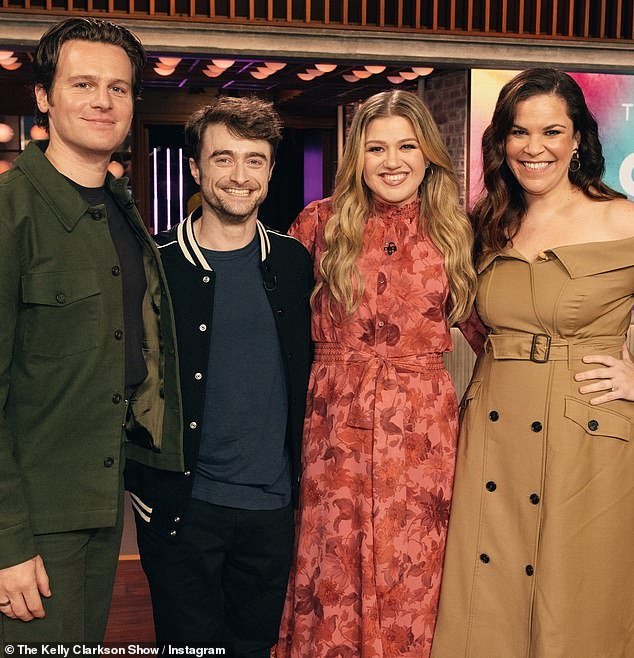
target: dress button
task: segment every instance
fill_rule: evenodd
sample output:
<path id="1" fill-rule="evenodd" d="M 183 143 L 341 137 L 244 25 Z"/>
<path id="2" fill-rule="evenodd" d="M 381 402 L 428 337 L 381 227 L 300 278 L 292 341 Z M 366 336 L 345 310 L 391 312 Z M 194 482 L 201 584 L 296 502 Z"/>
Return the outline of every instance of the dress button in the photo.
<path id="1" fill-rule="evenodd" d="M 123 331 L 119 329 L 117 330 L 115 330 L 114 335 L 115 339 L 120 341 L 123 337 Z"/>
<path id="2" fill-rule="evenodd" d="M 204 332 L 207 330 L 207 325 L 205 324 L 200 324 L 199 327 L 199 331 Z"/>
<path id="3" fill-rule="evenodd" d="M 378 324 L 379 327 L 383 327 L 385 323 L 383 321 L 379 321 Z"/>
<path id="4" fill-rule="evenodd" d="M 194 375 L 195 380 L 199 380 L 198 381 L 202 379 L 202 373 L 198 372 Z"/>
<path id="5" fill-rule="evenodd" d="M 493 492 L 496 490 L 497 486 L 495 482 L 491 481 L 490 481 L 485 484 L 486 488 L 489 492 Z"/>
<path id="6" fill-rule="evenodd" d="M 528 565 L 525 567 L 525 571 L 528 576 L 532 576 L 534 573 L 534 569 L 532 565 Z"/>
<path id="7" fill-rule="evenodd" d="M 385 284 L 385 279 L 382 279 L 382 278 L 378 280 L 378 284 L 381 285 Z"/>
<path id="8" fill-rule="evenodd" d="M 537 505 L 540 501 L 540 497 L 536 493 L 532 493 L 529 498 L 531 503 L 534 505 Z"/>
<path id="9" fill-rule="evenodd" d="M 494 410 L 489 413 L 489 417 L 491 421 L 496 422 L 499 418 L 499 413 L 496 411 Z"/>
<path id="10" fill-rule="evenodd" d="M 542 429 L 542 424 L 538 421 L 536 421 L 531 424 L 531 428 L 533 432 L 540 432 Z"/>
<path id="11" fill-rule="evenodd" d="M 592 420 L 589 421 L 587 427 L 588 425 L 589 430 L 594 431 L 595 431 L 599 428 L 599 424 L 597 420 L 592 419 Z"/>
<path id="12" fill-rule="evenodd" d="M 104 459 L 104 466 L 108 468 L 114 465 L 114 459 L 111 457 L 106 457 L 108 458 Z"/>
<path id="13" fill-rule="evenodd" d="M 114 404 L 118 404 L 121 403 L 122 399 L 122 397 L 120 394 L 116 393 L 112 395 L 112 401 Z"/>
<path id="14" fill-rule="evenodd" d="M 189 424 L 190 429 L 196 429 L 197 427 L 197 422 L 193 421 Z"/>
<path id="15" fill-rule="evenodd" d="M 210 282 L 210 277 L 207 275 L 206 275 L 202 277 L 202 282 L 205 283 L 205 284 Z"/>
<path id="16" fill-rule="evenodd" d="M 63 293 L 58 293 L 55 298 L 56 300 L 59 304 L 63 304 L 65 301 L 65 294 Z"/>
<path id="17" fill-rule="evenodd" d="M 486 554 L 484 553 L 480 555 L 479 558 L 482 563 L 487 564 L 490 562 L 490 557 Z"/>
<path id="18" fill-rule="evenodd" d="M 111 270 L 113 276 L 119 276 L 120 274 L 120 267 L 116 265 L 112 267 Z"/>

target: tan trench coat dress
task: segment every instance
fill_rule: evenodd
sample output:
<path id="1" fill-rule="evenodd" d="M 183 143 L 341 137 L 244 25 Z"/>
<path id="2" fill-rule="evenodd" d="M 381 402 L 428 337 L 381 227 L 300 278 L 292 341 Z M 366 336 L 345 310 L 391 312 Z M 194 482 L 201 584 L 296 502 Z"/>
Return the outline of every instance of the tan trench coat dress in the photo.
<path id="1" fill-rule="evenodd" d="M 464 399 L 457 468 L 437 628 L 431 658 L 634 658 L 634 447 L 632 435 L 633 402 L 617 401 L 592 407 L 588 400 L 598 394 L 581 395 L 573 374 L 593 367 L 580 362 L 583 355 L 601 353 L 619 357 L 629 323 L 634 291 L 634 238 L 565 246 L 546 251 L 531 263 L 511 247 L 481 262 L 477 310 L 490 333 Z"/>

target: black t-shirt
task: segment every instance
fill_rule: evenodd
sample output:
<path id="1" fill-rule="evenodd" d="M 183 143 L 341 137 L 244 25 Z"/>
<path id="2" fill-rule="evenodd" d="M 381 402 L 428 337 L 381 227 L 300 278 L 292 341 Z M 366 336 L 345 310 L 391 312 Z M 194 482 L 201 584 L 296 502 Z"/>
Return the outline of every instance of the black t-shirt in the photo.
<path id="1" fill-rule="evenodd" d="M 144 296 L 147 288 L 141 244 L 129 222 L 112 197 L 104 187 L 91 188 L 82 186 L 70 179 L 67 179 L 80 194 L 84 200 L 92 206 L 105 206 L 109 230 L 118 257 L 122 283 L 123 307 L 123 335 L 125 354 L 125 394 L 128 399 L 139 384 L 143 382 L 148 373 L 142 350 L 143 342 L 143 330 L 142 309 Z"/>

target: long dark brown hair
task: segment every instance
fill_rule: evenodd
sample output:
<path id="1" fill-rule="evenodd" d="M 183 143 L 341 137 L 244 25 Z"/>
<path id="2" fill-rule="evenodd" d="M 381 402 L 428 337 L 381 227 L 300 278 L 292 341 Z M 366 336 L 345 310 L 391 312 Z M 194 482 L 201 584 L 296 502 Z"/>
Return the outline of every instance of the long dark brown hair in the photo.
<path id="1" fill-rule="evenodd" d="M 581 165 L 578 171 L 569 171 L 569 181 L 591 199 L 606 200 L 626 197 L 602 182 L 605 166 L 596 120 L 588 108 L 582 91 L 573 78 L 558 70 L 547 68 L 537 68 L 524 71 L 516 76 L 503 87 L 499 95 L 491 122 L 484 132 L 482 140 L 483 166 L 483 177 L 486 193 L 476 204 L 471 214 L 475 235 L 475 247 L 476 257 L 489 252 L 501 250 L 518 232 L 523 217 L 527 209 L 523 191 L 506 162 L 505 155 L 505 142 L 514 124 L 517 104 L 536 95 L 553 94 L 565 101 L 568 116 L 573 124 L 573 131 L 579 135 L 578 155 Z"/>

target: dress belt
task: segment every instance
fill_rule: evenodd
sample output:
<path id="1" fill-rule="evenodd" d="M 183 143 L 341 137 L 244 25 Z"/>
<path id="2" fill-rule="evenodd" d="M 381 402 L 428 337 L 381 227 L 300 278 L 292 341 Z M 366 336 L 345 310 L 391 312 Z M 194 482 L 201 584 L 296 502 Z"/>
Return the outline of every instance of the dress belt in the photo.
<path id="1" fill-rule="evenodd" d="M 538 363 L 545 363 L 551 361 L 568 361 L 570 365 L 575 360 L 579 360 L 585 355 L 610 351 L 620 351 L 625 341 L 625 336 L 599 336 L 586 339 L 567 340 L 560 337 L 554 337 L 543 333 L 527 334 L 488 334 L 484 348 L 495 360 L 528 360 Z"/>
<path id="2" fill-rule="evenodd" d="M 370 354 L 345 347 L 339 343 L 329 342 L 317 342 L 315 346 L 315 353 L 314 362 L 328 365 L 362 363 L 365 367 L 350 406 L 347 421 L 348 426 L 370 429 L 374 427 L 374 415 L 377 384 L 384 384 L 390 380 L 396 381 L 396 373 L 401 372 L 424 373 L 437 373 L 445 370 L 442 353 L 430 353 L 392 358 L 374 354 Z"/>

